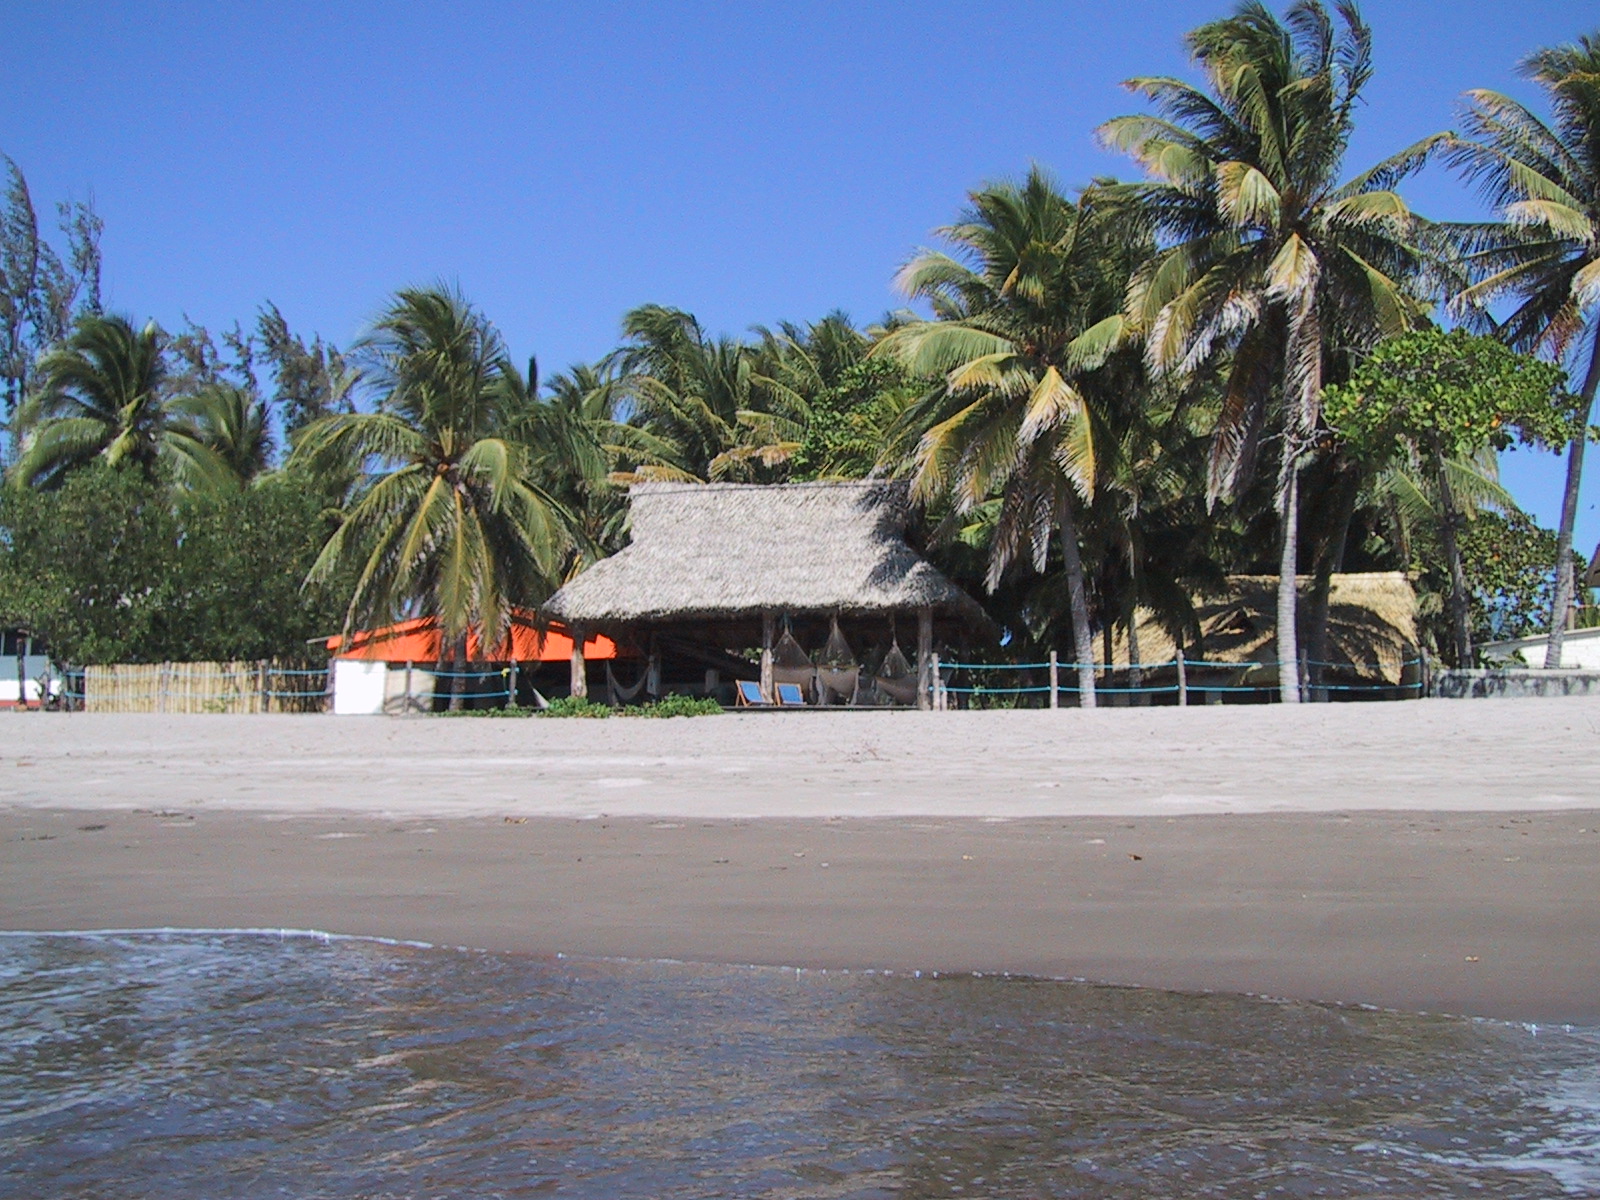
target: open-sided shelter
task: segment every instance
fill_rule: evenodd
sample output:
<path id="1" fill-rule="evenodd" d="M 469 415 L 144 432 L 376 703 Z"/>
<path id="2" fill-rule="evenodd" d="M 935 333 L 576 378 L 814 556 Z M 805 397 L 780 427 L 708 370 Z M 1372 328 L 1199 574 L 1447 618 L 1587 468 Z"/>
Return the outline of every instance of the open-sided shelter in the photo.
<path id="1" fill-rule="evenodd" d="M 780 627 L 806 648 L 821 648 L 835 625 L 854 648 L 892 648 L 915 627 L 919 704 L 926 704 L 933 642 L 963 643 L 992 629 L 982 608 L 906 543 L 909 506 L 903 485 L 885 480 L 771 485 L 644 483 L 629 489 L 632 544 L 569 581 L 545 604 L 544 613 L 576 630 L 595 631 L 648 648 L 653 663 L 665 652 L 738 677 L 756 673 L 766 695 L 772 695 L 774 653 Z M 736 658 L 738 650 L 761 647 L 759 665 Z M 574 687 L 578 684 L 581 653 L 574 653 Z"/>

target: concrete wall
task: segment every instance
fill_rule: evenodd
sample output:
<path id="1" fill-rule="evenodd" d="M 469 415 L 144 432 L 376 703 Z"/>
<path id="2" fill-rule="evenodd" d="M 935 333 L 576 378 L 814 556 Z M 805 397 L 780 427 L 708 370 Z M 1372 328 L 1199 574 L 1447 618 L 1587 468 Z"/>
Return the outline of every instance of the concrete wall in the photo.
<path id="1" fill-rule="evenodd" d="M 1600 695 L 1600 670 L 1549 670 L 1525 668 L 1450 670 L 1440 671 L 1433 676 L 1429 690 L 1431 696 L 1446 698 L 1519 698 L 1582 695 Z"/>
<path id="2" fill-rule="evenodd" d="M 1511 640 L 1485 643 L 1479 649 L 1488 661 L 1505 660 L 1513 665 L 1520 663 L 1541 669 L 1545 659 L 1546 635 L 1541 635 Z M 1562 668 L 1600 671 L 1600 628 L 1567 630 L 1563 639 Z"/>

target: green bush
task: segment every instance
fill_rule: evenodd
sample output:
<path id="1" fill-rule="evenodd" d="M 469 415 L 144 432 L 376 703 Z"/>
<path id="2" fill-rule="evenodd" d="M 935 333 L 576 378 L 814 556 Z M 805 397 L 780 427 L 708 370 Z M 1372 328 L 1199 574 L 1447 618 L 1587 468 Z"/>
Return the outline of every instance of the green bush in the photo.
<path id="1" fill-rule="evenodd" d="M 640 706 L 627 706 L 621 710 L 620 715 L 632 717 L 652 717 L 656 718 L 705 716 L 722 713 L 722 707 L 715 699 L 674 694 L 664 697 L 652 703 Z"/>
<path id="2" fill-rule="evenodd" d="M 447 712 L 439 715 L 453 717 L 478 718 L 526 718 L 538 715 L 540 711 L 536 708 L 513 705 L 503 707 L 476 709 L 468 709 L 453 713 Z"/>
<path id="3" fill-rule="evenodd" d="M 608 705 L 594 703 L 585 697 L 572 696 L 552 700 L 544 711 L 543 716 L 551 717 L 605 718 L 612 715 L 612 710 Z"/>

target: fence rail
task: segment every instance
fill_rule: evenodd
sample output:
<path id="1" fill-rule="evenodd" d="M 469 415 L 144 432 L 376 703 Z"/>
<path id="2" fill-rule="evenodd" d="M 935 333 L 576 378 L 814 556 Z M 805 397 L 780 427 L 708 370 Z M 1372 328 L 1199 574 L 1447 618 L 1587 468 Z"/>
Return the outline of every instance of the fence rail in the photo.
<path id="1" fill-rule="evenodd" d="M 322 712 L 326 701 L 327 673 L 325 668 L 304 668 L 268 662 L 223 662 L 120 664 L 84 667 L 80 673 L 69 673 L 69 685 L 63 693 L 68 702 L 89 712 L 118 713 L 223 713 Z"/>
<path id="2" fill-rule="evenodd" d="M 1104 678 L 1095 682 L 1095 693 L 1110 696 L 1175 696 L 1180 704 L 1227 695 L 1257 695 L 1270 698 L 1280 690 L 1276 678 L 1259 683 L 1243 682 L 1243 672 L 1277 671 L 1281 664 L 1275 661 L 1222 662 L 1184 657 L 1138 664 L 1063 662 L 1053 654 L 1049 661 L 1033 663 L 983 663 L 935 660 L 933 707 L 948 707 L 947 697 L 964 697 L 969 705 L 1018 703 L 1042 696 L 1055 708 L 1063 696 L 1077 696 L 1082 690 L 1075 680 L 1080 669 L 1091 670 Z M 1413 657 L 1389 663 L 1360 663 L 1305 660 L 1301 668 L 1322 667 L 1342 671 L 1372 672 L 1399 668 L 1398 682 L 1322 682 L 1304 685 L 1306 691 L 1321 691 L 1346 696 L 1369 694 L 1396 697 L 1421 696 L 1425 688 L 1424 659 Z M 1045 672 L 1046 680 L 1039 683 L 1037 676 L 1014 685 L 1008 683 L 1006 672 Z M 1171 671 L 1176 680 L 1145 683 L 1144 678 Z M 1194 669 L 1211 675 L 1193 679 L 1188 673 Z"/>

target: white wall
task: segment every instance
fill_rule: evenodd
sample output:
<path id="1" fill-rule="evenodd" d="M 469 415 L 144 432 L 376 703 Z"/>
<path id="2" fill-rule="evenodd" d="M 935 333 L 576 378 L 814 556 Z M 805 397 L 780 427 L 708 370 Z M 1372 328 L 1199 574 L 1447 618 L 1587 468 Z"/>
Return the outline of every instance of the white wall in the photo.
<path id="1" fill-rule="evenodd" d="M 1600 670 L 1600 628 L 1568 630 L 1563 639 L 1562 667 L 1570 669 Z M 1528 666 L 1543 667 L 1546 641 L 1544 634 L 1538 636 L 1484 644 L 1481 649 L 1487 660 L 1491 662 L 1504 659 L 1515 663 L 1519 659 Z"/>

